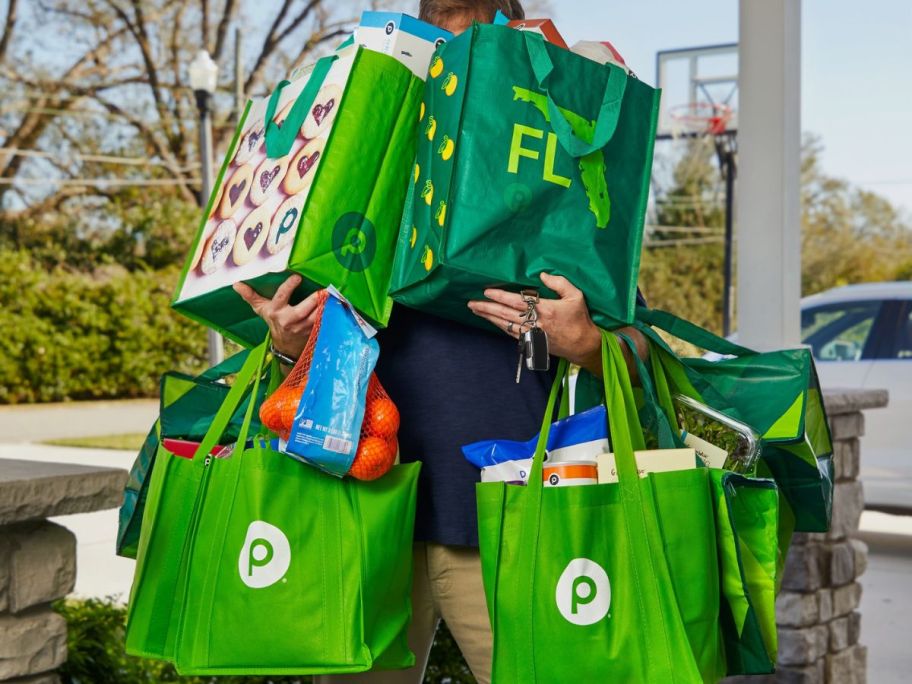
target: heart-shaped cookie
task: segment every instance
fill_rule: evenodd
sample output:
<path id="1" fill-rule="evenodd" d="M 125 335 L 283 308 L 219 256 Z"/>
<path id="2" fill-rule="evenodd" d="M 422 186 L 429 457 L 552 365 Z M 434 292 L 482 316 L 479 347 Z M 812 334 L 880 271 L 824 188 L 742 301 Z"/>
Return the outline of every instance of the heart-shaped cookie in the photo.
<path id="1" fill-rule="evenodd" d="M 265 159 L 259 166 L 253 176 L 253 186 L 250 192 L 250 201 L 257 206 L 263 205 L 266 201 L 276 190 L 285 176 L 289 166 L 290 157 L 286 156 L 278 159 Z"/>
<path id="2" fill-rule="evenodd" d="M 235 164 L 242 165 L 251 161 L 261 149 L 265 138 L 264 125 L 260 123 L 255 125 L 243 134 L 238 144 L 238 148 L 234 160 Z"/>
<path id="3" fill-rule="evenodd" d="M 245 202 L 251 190 L 253 175 L 253 166 L 245 165 L 238 168 L 225 183 L 225 188 L 222 193 L 222 197 L 219 206 L 219 216 L 223 219 L 231 218 L 235 213 Z"/>
<path id="4" fill-rule="evenodd" d="M 271 217 L 268 208 L 264 206 L 252 211 L 241 225 L 237 233 L 232 252 L 232 259 L 236 265 L 242 266 L 248 263 L 262 250 L 269 233 L 269 224 Z"/>
<path id="5" fill-rule="evenodd" d="M 310 187 L 316 175 L 318 164 L 323 155 L 326 144 L 325 138 L 319 138 L 309 142 L 299 150 L 292 160 L 283 182 L 283 189 L 287 194 L 292 195 L 306 192 Z"/>
<path id="6" fill-rule="evenodd" d="M 327 84 L 321 88 L 302 126 L 302 135 L 308 139 L 313 139 L 330 128 L 340 107 L 342 96 L 342 89 L 336 84 Z"/>

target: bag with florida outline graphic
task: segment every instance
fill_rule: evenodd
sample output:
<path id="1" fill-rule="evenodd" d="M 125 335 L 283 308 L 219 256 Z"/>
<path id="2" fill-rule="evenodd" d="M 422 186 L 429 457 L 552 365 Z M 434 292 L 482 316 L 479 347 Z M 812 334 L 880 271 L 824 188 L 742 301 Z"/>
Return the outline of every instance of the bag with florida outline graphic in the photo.
<path id="1" fill-rule="evenodd" d="M 477 486 L 480 544 L 484 583 L 494 637 L 493 682 L 503 684 L 522 682 L 599 681 L 685 683 L 718 681 L 726 674 L 725 652 L 720 625 L 720 588 L 710 469 L 702 468 L 638 476 L 634 455 L 643 439 L 627 369 L 615 336 L 603 334 L 603 368 L 610 434 L 618 468 L 619 483 L 544 488 L 541 475 L 550 422 L 567 364 L 562 360 L 551 394 L 527 487 L 491 481 Z"/>
<path id="2" fill-rule="evenodd" d="M 480 298 L 485 287 L 533 287 L 552 297 L 538 278 L 542 271 L 564 276 L 584 291 L 596 322 L 610 327 L 633 319 L 642 237 L 651 170 L 659 92 L 613 65 L 602 65 L 544 41 L 540 35 L 503 26 L 476 25 L 438 49 L 426 80 L 419 127 L 418 154 L 400 233 L 390 293 L 397 302 L 478 326 L 481 321 L 464 306 L 468 300 Z"/>
<path id="3" fill-rule="evenodd" d="M 423 83 L 395 58 L 350 44 L 321 59 L 288 81 L 282 81 L 269 98 L 252 99 L 245 109 L 221 169 L 175 295 L 174 308 L 249 347 L 262 341 L 267 327 L 231 287 L 234 282 L 246 281 L 263 296 L 271 297 L 279 285 L 294 272 L 304 276 L 293 301 L 333 283 L 363 315 L 379 326 L 387 324 L 392 306 L 388 291 L 401 215 L 416 144 L 414 131 Z"/>
<path id="4" fill-rule="evenodd" d="M 405 640 L 409 624 L 415 494 L 420 464 L 399 465 L 376 481 L 339 480 L 270 449 L 267 440 L 257 435 L 248 440 L 253 411 L 249 409 L 238 443 L 247 445 L 225 458 L 205 458 L 244 394 L 234 388 L 245 379 L 259 382 L 266 354 L 266 343 L 254 350 L 193 459 L 161 459 L 155 465 L 150 499 L 167 501 L 145 519 L 131 601 L 127 633 L 128 651 L 172 660 L 181 674 L 217 675 L 264 674 L 286 675 L 353 672 L 411 667 L 416 661 Z M 164 648 L 156 655 L 137 636 L 149 632 L 152 623 Z M 165 461 L 185 472 L 155 479 Z"/>

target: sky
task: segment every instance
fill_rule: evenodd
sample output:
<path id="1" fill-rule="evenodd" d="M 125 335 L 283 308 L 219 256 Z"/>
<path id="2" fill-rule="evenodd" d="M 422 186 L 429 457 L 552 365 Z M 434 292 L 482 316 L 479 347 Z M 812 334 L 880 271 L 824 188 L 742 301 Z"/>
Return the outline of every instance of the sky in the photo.
<path id="1" fill-rule="evenodd" d="M 885 196 L 912 216 L 912 0 L 804 0 L 802 23 L 802 130 L 818 135 L 824 147 L 823 168 L 828 174 L 846 179 L 856 185 Z M 611 40 L 638 77 L 655 85 L 655 57 L 658 50 L 734 42 L 738 40 L 738 1 L 732 0 L 551 0 L 552 18 L 569 45 L 579 40 Z"/>

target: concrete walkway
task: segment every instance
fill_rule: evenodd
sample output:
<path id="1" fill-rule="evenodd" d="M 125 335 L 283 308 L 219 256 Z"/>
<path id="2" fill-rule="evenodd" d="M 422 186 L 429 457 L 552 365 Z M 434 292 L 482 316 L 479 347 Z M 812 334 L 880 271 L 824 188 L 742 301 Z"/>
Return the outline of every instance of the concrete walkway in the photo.
<path id="1" fill-rule="evenodd" d="M 158 400 L 144 400 L 58 403 L 17 406 L 0 406 L 0 442 L 28 442 L 59 438 L 108 435 L 147 432 L 157 417 L 159 408 Z"/>

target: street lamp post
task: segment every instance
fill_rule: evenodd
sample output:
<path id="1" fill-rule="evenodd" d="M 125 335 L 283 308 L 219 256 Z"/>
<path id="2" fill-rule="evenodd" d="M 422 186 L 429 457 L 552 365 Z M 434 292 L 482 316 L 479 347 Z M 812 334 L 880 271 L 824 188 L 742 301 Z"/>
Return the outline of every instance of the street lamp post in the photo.
<path id="1" fill-rule="evenodd" d="M 189 66 L 189 80 L 195 96 L 200 118 L 199 123 L 199 144 L 201 164 L 201 185 L 199 199 L 200 205 L 205 208 L 212 191 L 212 180 L 213 158 L 211 105 L 213 96 L 217 86 L 218 67 L 206 50 L 200 50 Z M 208 353 L 210 366 L 214 366 L 224 360 L 224 345 L 222 337 L 211 328 L 208 332 Z"/>

